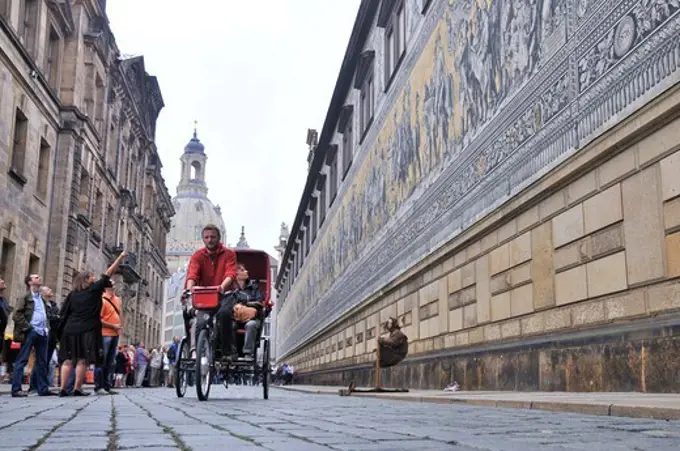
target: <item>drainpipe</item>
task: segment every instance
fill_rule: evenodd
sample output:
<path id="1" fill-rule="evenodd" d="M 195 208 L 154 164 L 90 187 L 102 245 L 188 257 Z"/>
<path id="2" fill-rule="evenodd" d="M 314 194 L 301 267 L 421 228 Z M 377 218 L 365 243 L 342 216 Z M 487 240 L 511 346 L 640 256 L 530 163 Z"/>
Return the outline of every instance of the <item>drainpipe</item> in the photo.
<path id="1" fill-rule="evenodd" d="M 46 274 L 46 267 L 49 260 L 50 252 L 50 241 L 52 226 L 53 208 L 53 204 L 55 193 L 55 186 L 57 170 L 57 162 L 59 150 L 59 136 L 58 134 L 52 165 L 53 174 L 52 175 L 52 188 L 48 208 L 49 208 L 47 232 L 45 258 L 41 270 L 43 274 Z M 58 275 L 57 277 L 57 286 L 54 287 L 55 293 L 59 292 Z"/>

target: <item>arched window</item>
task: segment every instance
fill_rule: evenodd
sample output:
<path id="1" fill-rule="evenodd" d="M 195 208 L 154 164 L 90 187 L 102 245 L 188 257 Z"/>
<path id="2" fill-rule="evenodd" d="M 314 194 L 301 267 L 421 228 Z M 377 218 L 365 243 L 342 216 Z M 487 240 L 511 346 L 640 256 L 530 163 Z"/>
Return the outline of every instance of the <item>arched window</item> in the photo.
<path id="1" fill-rule="evenodd" d="M 201 164 L 197 161 L 193 161 L 191 164 L 192 169 L 191 172 L 191 180 L 200 180 L 202 177 L 202 169 Z"/>

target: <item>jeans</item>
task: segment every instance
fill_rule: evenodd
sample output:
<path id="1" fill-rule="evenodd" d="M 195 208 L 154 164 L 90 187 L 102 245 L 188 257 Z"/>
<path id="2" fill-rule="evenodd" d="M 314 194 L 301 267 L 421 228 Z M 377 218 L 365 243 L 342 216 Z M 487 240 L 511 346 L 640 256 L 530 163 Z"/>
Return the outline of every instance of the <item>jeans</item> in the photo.
<path id="1" fill-rule="evenodd" d="M 56 347 L 56 340 L 50 339 L 48 344 L 47 353 L 48 369 L 47 367 L 46 378 L 45 382 L 48 389 L 52 384 L 52 379 L 54 375 L 55 366 L 52 362 L 52 356 L 54 351 Z M 38 366 L 34 364 L 29 381 L 29 391 L 37 390 Z"/>
<path id="2" fill-rule="evenodd" d="M 260 325 L 260 320 L 253 319 L 247 322 L 244 327 L 245 329 L 245 336 L 243 349 L 243 353 L 251 356 L 254 354 L 255 346 L 255 341 L 257 334 L 258 329 Z"/>
<path id="3" fill-rule="evenodd" d="M 111 390 L 111 380 L 113 372 L 115 368 L 115 360 L 119 338 L 118 336 L 105 336 L 103 339 L 103 346 L 104 360 L 102 366 L 97 366 L 95 370 L 95 390 L 103 389 L 107 391 Z"/>
<path id="4" fill-rule="evenodd" d="M 47 352 L 48 348 L 48 337 L 40 335 L 32 329 L 28 333 L 25 341 L 22 345 L 15 363 L 13 372 L 12 393 L 21 392 L 24 373 L 24 369 L 29 359 L 31 349 L 35 348 L 37 374 L 36 387 L 39 393 L 44 393 L 48 391 L 50 386 L 46 385 L 47 380 L 48 362 Z"/>

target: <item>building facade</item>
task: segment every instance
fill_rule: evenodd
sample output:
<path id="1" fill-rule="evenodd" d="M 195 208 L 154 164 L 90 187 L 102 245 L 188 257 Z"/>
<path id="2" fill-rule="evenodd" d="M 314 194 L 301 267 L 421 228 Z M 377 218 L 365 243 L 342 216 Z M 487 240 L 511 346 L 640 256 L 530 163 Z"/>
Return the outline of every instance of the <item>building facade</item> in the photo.
<path id="1" fill-rule="evenodd" d="M 323 128 L 313 151 L 308 178 L 281 264 L 278 326 L 279 360 L 294 364 L 303 383 L 372 384 L 373 349 L 388 316 L 399 316 L 410 342 L 408 359 L 383 373 L 387 384 L 440 389 L 456 379 L 464 389 L 598 391 L 679 391 L 680 331 L 680 70 L 680 8 L 675 1 L 572 0 L 530 1 L 362 0 Z"/>
<path id="2" fill-rule="evenodd" d="M 8 281 L 12 303 L 23 292 L 23 277 L 30 273 L 42 273 L 44 282 L 62 298 L 70 291 L 75 274 L 83 269 L 102 273 L 124 248 L 130 254 L 116 275 L 118 291 L 123 303 L 123 342 L 144 341 L 153 345 L 160 340 L 164 280 L 168 274 L 164 259 L 166 237 L 174 211 L 161 172 L 161 164 L 154 141 L 157 116 L 164 105 L 156 78 L 145 73 L 143 57 L 122 59 L 106 17 L 105 0 L 5 0 L 0 2 L 0 199 L 0 232 L 2 240 L 0 255 L 0 274 Z"/>
<path id="3" fill-rule="evenodd" d="M 185 334 L 181 306 L 181 294 L 185 283 L 189 260 L 194 252 L 204 246 L 202 239 L 202 228 L 208 224 L 214 224 L 221 230 L 222 242 L 227 243 L 227 235 L 220 206 L 215 206 L 208 197 L 206 174 L 208 159 L 203 143 L 198 139 L 196 129 L 193 136 L 187 144 L 181 157 L 181 175 L 176 194 L 171 200 L 177 214 L 172 218 L 165 258 L 171 275 L 165 295 L 163 316 L 164 320 L 164 328 L 163 343 L 170 343 L 175 335 L 181 337 Z"/>

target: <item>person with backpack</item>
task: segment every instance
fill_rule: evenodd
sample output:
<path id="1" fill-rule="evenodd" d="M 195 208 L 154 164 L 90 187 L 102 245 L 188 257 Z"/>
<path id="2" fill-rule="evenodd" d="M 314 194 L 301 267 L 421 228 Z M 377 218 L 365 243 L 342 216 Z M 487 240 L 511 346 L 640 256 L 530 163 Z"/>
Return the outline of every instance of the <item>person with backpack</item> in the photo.
<path id="1" fill-rule="evenodd" d="M 179 343 L 179 336 L 174 336 L 173 341 L 168 348 L 167 357 L 169 368 L 168 380 L 166 382 L 166 386 L 170 388 L 174 387 L 175 375 L 176 374 L 175 367 L 176 362 Z"/>
<path id="2" fill-rule="evenodd" d="M 101 317 L 103 345 L 103 360 L 102 365 L 98 365 L 95 370 L 95 393 L 97 393 L 102 389 L 109 394 L 116 394 L 112 389 L 112 378 L 116 365 L 116 357 L 120 333 L 122 328 L 121 317 L 121 300 L 115 295 L 114 284 L 110 279 L 106 284 L 102 300 Z"/>

